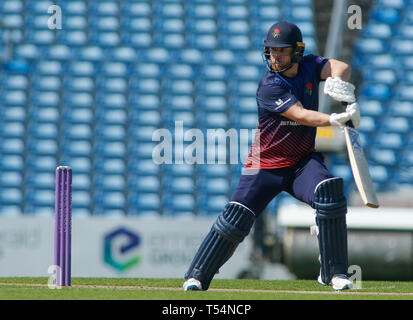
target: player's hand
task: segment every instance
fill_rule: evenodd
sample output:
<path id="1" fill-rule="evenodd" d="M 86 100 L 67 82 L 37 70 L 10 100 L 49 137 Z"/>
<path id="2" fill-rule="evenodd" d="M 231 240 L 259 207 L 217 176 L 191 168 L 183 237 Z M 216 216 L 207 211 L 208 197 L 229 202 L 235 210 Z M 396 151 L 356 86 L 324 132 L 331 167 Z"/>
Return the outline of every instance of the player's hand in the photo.
<path id="1" fill-rule="evenodd" d="M 330 123 L 333 127 L 334 126 L 344 127 L 349 120 L 351 120 L 354 128 L 358 128 L 360 121 L 360 112 L 358 104 L 355 102 L 353 103 L 348 105 L 346 109 L 346 112 L 340 113 L 334 113 L 330 115 Z"/>
<path id="2" fill-rule="evenodd" d="M 332 113 L 329 120 L 331 125 L 333 126 L 344 127 L 346 124 L 351 118 L 351 116 L 349 112 L 345 112 L 341 113 Z"/>
<path id="3" fill-rule="evenodd" d="M 350 114 L 350 120 L 352 121 L 353 125 L 354 128 L 357 129 L 360 123 L 360 110 L 357 102 L 354 102 L 354 103 L 347 105 L 346 112 Z"/>
<path id="4" fill-rule="evenodd" d="M 337 101 L 343 102 L 352 103 L 356 101 L 355 94 L 354 95 L 355 86 L 348 82 L 344 81 L 339 77 L 328 77 L 325 82 L 324 93 L 328 95 Z"/>

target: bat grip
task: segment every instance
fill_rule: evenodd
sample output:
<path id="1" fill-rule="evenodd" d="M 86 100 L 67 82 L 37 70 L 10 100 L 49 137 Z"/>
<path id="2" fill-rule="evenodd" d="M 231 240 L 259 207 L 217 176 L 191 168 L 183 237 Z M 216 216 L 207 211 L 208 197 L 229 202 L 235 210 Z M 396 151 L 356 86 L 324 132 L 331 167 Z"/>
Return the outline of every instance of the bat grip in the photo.
<path id="1" fill-rule="evenodd" d="M 354 124 L 353 124 L 352 120 L 350 120 L 346 122 L 346 126 L 349 127 L 354 128 Z M 341 102 L 342 105 L 346 108 L 348 104 L 346 103 L 348 102 Z"/>

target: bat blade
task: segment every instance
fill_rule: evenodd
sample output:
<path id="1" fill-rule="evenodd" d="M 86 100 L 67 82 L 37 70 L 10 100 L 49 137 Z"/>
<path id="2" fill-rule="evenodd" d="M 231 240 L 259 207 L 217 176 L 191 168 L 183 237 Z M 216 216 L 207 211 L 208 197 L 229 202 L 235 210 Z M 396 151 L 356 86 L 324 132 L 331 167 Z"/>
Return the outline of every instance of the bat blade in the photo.
<path id="1" fill-rule="evenodd" d="M 345 127 L 344 132 L 348 153 L 350 163 L 354 179 L 364 204 L 372 208 L 378 208 L 379 204 L 374 188 L 371 177 L 369 171 L 368 166 L 361 143 L 359 133 L 354 129 L 350 127 Z"/>

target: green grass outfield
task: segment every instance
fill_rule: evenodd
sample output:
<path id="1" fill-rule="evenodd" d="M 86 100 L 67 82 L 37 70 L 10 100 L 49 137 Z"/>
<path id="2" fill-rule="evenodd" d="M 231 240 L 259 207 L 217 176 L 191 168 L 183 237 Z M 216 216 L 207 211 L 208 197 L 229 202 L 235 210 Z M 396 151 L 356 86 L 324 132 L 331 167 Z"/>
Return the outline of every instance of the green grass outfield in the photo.
<path id="1" fill-rule="evenodd" d="M 356 289 L 340 292 L 334 292 L 331 287 L 320 286 L 315 280 L 247 280 L 243 279 L 231 280 L 222 280 L 216 279 L 212 281 L 210 290 L 202 292 L 183 292 L 182 287 L 183 279 L 151 279 L 129 278 L 72 278 L 72 287 L 64 287 L 60 289 L 49 289 L 47 284 L 48 278 L 15 277 L 11 278 L 0 277 L 0 299 L 12 300 L 16 299 L 21 300 L 27 299 L 56 300 L 76 299 L 85 300 L 175 300 L 326 300 L 361 300 L 365 299 L 372 300 L 413 300 L 413 282 L 390 282 L 362 281 L 362 289 Z"/>

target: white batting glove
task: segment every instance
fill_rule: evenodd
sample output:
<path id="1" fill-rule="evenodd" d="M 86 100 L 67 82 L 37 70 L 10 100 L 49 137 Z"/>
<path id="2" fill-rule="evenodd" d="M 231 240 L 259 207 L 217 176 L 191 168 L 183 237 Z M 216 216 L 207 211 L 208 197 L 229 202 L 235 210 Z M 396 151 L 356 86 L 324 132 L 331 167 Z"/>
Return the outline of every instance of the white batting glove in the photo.
<path id="1" fill-rule="evenodd" d="M 345 112 L 337 114 L 338 113 L 332 113 L 329 120 L 331 125 L 334 126 L 343 127 L 345 126 L 347 121 L 349 121 L 351 117 L 350 113 L 346 112 Z"/>
<path id="2" fill-rule="evenodd" d="M 328 77 L 325 82 L 324 93 L 328 95 L 334 99 L 341 102 L 345 102 L 352 103 L 356 101 L 355 94 L 354 95 L 355 86 L 348 82 L 344 81 L 339 77 Z"/>
<path id="3" fill-rule="evenodd" d="M 360 109 L 357 102 L 354 102 L 354 103 L 347 105 L 346 112 L 350 114 L 350 119 L 352 122 L 355 129 L 357 129 L 360 123 Z"/>
<path id="4" fill-rule="evenodd" d="M 357 102 L 355 102 L 349 105 L 348 105 L 345 112 L 337 114 L 338 113 L 334 113 L 330 115 L 330 123 L 333 127 L 334 126 L 344 127 L 349 120 L 351 120 L 354 128 L 358 128 L 360 121 L 360 111 Z"/>

